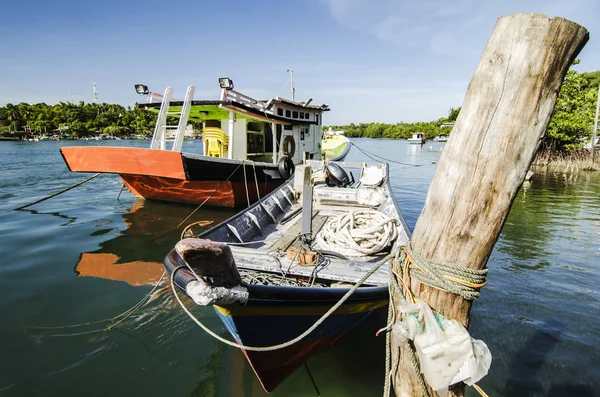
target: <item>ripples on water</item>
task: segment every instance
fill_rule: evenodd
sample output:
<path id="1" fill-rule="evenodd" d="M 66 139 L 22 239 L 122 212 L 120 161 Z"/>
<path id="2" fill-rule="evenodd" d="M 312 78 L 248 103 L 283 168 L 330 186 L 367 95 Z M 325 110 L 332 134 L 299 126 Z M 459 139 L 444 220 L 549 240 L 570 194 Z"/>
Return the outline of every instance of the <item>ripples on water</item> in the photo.
<path id="1" fill-rule="evenodd" d="M 57 149 L 72 142 L 0 142 L 0 248 L 0 314 L 3 325 L 0 329 L 0 396 L 87 395 L 265 396 L 240 352 L 216 343 L 193 324 L 172 299 L 170 287 L 160 287 L 143 307 L 111 331 L 68 337 L 52 337 L 58 333 L 84 332 L 108 326 L 109 322 L 68 329 L 40 330 L 28 326 L 53 326 L 82 323 L 114 317 L 132 307 L 151 290 L 151 283 L 160 278 L 162 258 L 179 238 L 179 231 L 171 230 L 196 207 L 140 201 L 125 192 L 116 200 L 121 184 L 119 177 L 103 175 L 74 190 L 23 211 L 10 210 L 85 179 L 89 175 L 69 173 Z M 523 396 L 595 395 L 600 372 L 600 333 L 596 318 L 599 313 L 600 214 L 597 198 L 600 191 L 600 176 L 593 174 L 561 176 L 538 174 L 520 190 L 489 263 L 490 273 L 488 283 L 471 313 L 471 333 L 486 341 L 494 356 L 490 374 L 479 384 L 492 395 Z M 373 335 L 386 321 L 385 309 L 374 314 L 331 351 L 310 360 L 310 368 L 323 396 L 381 396 L 383 378 L 384 340 Z M 368 151 L 406 164 L 390 164 L 391 183 L 408 225 L 412 228 L 420 214 L 443 144 L 409 145 L 404 141 L 354 139 L 355 144 Z M 305 371 L 300 369 L 278 388 L 272 396 L 315 396 L 315 392 Z M 214 330 L 229 336 L 212 310 L 199 308 L 193 312 Z M 199 211 L 192 220 L 224 220 L 233 213 L 227 210 Z M 87 143 L 147 146 L 149 142 L 115 141 Z M 370 160 L 354 147 L 346 160 L 359 161 Z M 199 145 L 193 142 L 192 151 L 199 152 Z"/>

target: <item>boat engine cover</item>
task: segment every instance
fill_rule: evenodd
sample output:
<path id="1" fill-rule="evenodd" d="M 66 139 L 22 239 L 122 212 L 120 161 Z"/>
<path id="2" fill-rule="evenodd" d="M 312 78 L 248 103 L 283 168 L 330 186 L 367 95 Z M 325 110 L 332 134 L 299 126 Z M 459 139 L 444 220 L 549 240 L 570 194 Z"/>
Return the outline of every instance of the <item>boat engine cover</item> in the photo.
<path id="1" fill-rule="evenodd" d="M 347 173 L 342 167 L 335 163 L 328 163 L 326 166 L 325 175 L 325 179 L 328 186 L 346 187 L 352 183 Z"/>

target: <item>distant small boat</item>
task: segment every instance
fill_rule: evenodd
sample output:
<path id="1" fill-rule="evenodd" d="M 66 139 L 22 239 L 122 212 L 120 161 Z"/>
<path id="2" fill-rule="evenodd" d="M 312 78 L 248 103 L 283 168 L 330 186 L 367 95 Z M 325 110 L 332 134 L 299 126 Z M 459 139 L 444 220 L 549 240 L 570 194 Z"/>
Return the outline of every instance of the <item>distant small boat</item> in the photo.
<path id="1" fill-rule="evenodd" d="M 294 177 L 257 203 L 195 238 L 182 239 L 165 258 L 165 266 L 175 287 L 185 292 L 199 305 L 212 306 L 238 345 L 243 345 L 242 350 L 265 390 L 271 392 L 309 358 L 331 347 L 372 312 L 388 303 L 389 263 L 409 238 L 409 231 L 390 188 L 387 164 L 343 163 L 326 163 L 308 160 L 306 166 L 298 166 Z M 348 293 L 347 300 L 311 332 L 307 332 L 326 313 Z M 351 235 L 350 231 L 360 234 L 354 249 L 344 245 L 338 237 Z M 251 347 L 272 347 L 281 343 L 287 346 L 266 351 L 255 351 Z M 359 225 L 374 233 L 371 238 L 351 227 Z M 355 183 L 351 172 L 353 168 L 360 176 Z M 294 343 L 285 343 L 304 336 Z"/>
<path id="2" fill-rule="evenodd" d="M 432 140 L 439 142 L 447 142 L 448 140 L 448 136 L 442 134 L 437 136 Z"/>
<path id="3" fill-rule="evenodd" d="M 425 143 L 427 139 L 423 133 L 412 133 L 412 137 L 408 139 L 408 142 L 411 144 L 423 144 Z"/>
<path id="4" fill-rule="evenodd" d="M 343 131 L 333 131 L 331 126 L 328 131 L 324 133 L 322 144 L 323 157 L 328 160 L 333 161 L 342 161 L 347 155 L 351 148 L 351 144 L 348 138 L 343 135 Z"/>

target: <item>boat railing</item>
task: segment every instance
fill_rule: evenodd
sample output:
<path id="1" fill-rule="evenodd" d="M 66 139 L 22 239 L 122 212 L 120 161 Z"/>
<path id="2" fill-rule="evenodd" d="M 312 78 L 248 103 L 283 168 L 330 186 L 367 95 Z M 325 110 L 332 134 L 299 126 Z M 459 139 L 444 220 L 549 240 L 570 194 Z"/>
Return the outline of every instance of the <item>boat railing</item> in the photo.
<path id="1" fill-rule="evenodd" d="M 267 103 L 260 101 L 236 91 L 232 90 L 224 90 L 225 92 L 222 99 L 225 101 L 230 100 L 252 108 L 269 114 L 273 114 L 273 110 L 269 109 Z"/>

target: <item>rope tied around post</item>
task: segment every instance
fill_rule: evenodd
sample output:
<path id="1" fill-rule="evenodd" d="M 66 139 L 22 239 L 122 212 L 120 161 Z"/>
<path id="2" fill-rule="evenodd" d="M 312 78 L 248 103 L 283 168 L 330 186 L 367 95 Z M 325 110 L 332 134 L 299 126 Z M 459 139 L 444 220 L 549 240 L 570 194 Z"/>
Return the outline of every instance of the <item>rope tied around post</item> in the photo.
<path id="1" fill-rule="evenodd" d="M 386 372 L 384 380 L 384 397 L 389 397 L 391 391 L 392 377 L 398 370 L 399 360 L 392 364 L 391 353 L 391 332 L 397 315 L 404 316 L 407 314 L 398 313 L 393 297 L 396 290 L 403 291 L 398 294 L 399 302 L 403 305 L 409 302 L 417 303 L 417 298 L 411 290 L 408 281 L 410 277 L 414 277 L 421 282 L 435 288 L 458 295 L 467 300 L 471 301 L 479 297 L 481 288 L 486 285 L 485 278 L 489 269 L 476 270 L 448 263 L 438 263 L 424 258 L 413 251 L 409 240 L 405 245 L 401 246 L 394 259 L 391 263 L 389 288 L 390 294 L 390 303 L 388 309 L 388 321 L 386 326 L 377 332 L 386 331 L 386 357 L 385 366 Z M 427 397 L 431 395 L 429 391 L 428 384 L 424 374 L 414 341 L 409 338 L 405 342 L 408 346 L 407 352 L 411 367 L 415 370 L 415 375 L 423 396 Z M 488 397 L 486 393 L 475 383 L 471 384 L 481 396 Z M 402 275 L 398 271 L 398 264 L 400 264 Z"/>
<path id="2" fill-rule="evenodd" d="M 409 242 L 400 248 L 396 263 L 400 265 L 404 274 L 421 282 L 435 288 L 458 295 L 467 300 L 472 301 L 476 299 L 480 296 L 480 289 L 487 284 L 485 280 L 488 273 L 488 269 L 477 270 L 454 264 L 448 263 L 440 263 L 424 258 L 413 251 Z"/>

